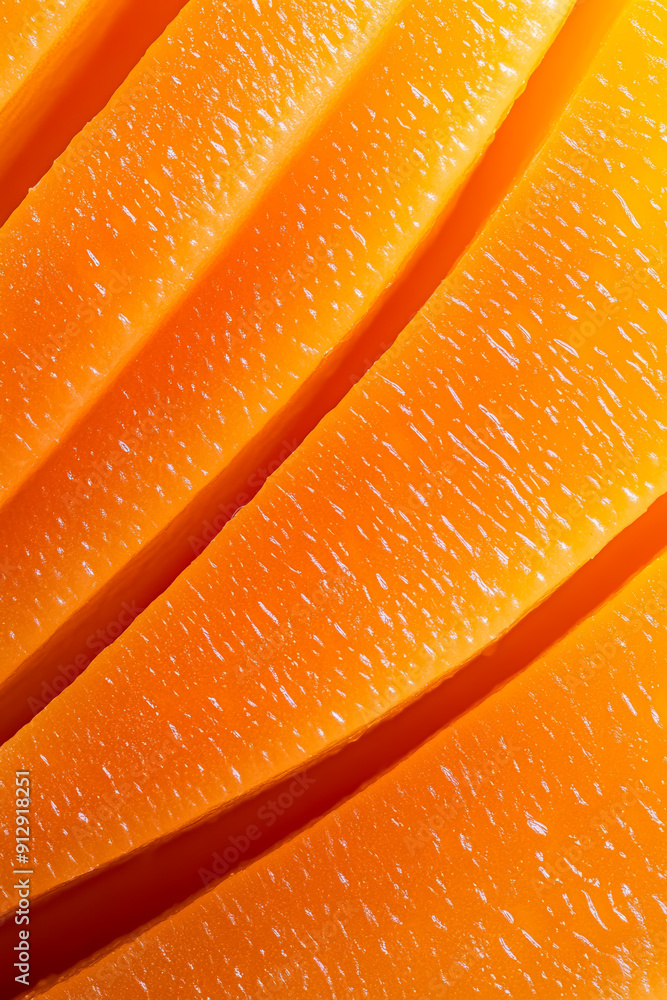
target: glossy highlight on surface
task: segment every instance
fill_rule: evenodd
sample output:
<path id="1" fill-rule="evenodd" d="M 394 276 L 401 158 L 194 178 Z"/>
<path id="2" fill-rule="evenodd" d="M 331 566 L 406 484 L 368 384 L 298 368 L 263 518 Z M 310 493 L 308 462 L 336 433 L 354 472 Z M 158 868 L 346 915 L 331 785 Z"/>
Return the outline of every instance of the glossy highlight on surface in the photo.
<path id="1" fill-rule="evenodd" d="M 667 633 L 667 562 L 664 558 L 529 670 L 394 770 L 306 832 L 79 973 L 39 995 L 59 1000 L 96 996 L 177 1000 L 186 995 L 242 1000 L 279 995 L 290 998 L 381 997 L 386 1000 L 512 996 L 516 1000 L 538 996 L 660 998 L 667 996 L 667 852 L 665 848 L 667 687 L 663 672 Z"/>
<path id="2" fill-rule="evenodd" d="M 559 997 L 667 1000 L 665 653 L 667 498 L 665 367 L 667 3 L 662 0 L 381 0 L 172 0 L 135 9 L 136 0 L 0 0 L 0 19 L 17 29 L 0 46 L 0 140 L 13 109 L 19 129 L 0 155 L 0 211 L 26 185 L 0 235 L 0 705 L 0 1000 L 23 995 L 63 1000 L 318 998 Z M 31 911 L 16 976 L 17 911 Z M 29 890 L 15 882 L 29 842 Z"/>
<path id="3" fill-rule="evenodd" d="M 0 512 L 0 553 L 13 572 L 0 601 L 4 625 L 0 675 L 6 702 L 16 680 L 21 701 L 45 702 L 41 687 L 74 672 L 158 595 L 211 538 L 211 530 L 248 499 L 279 461 L 292 454 L 301 439 L 293 424 L 303 406 L 303 392 L 316 395 L 336 365 L 339 346 L 354 340 L 358 327 L 434 225 L 451 207 L 456 193 L 565 15 L 568 3 L 558 2 L 536 20 L 536 4 L 527 0 L 509 17 L 500 3 L 481 37 L 469 17 L 470 0 L 462 0 L 444 12 L 436 0 L 408 5 L 400 18 L 381 17 L 375 52 L 359 54 L 353 68 L 359 78 L 336 81 L 337 101 L 309 137 L 296 133 L 283 174 L 274 176 L 240 231 L 209 254 L 208 267 L 169 318 L 153 312 L 146 318 L 144 348 L 103 386 L 90 408 L 79 392 L 70 418 L 76 423 Z M 107 306 L 130 318 L 129 298 L 147 297 L 147 274 L 156 262 L 164 282 L 163 256 L 155 246 L 155 260 L 137 243 L 135 259 L 115 269 L 92 334 L 110 345 Z M 59 351 L 52 367 L 40 359 L 28 382 L 55 435 L 54 407 L 65 384 L 73 394 L 65 353 Z M 125 248 L 128 225 L 136 240 L 146 236 L 142 213 L 128 201 L 138 167 L 121 176 L 125 213 L 114 243 Z M 14 416 L 36 433 L 37 412 L 22 402 Z M 141 109 L 131 130 L 145 129 L 153 109 Z M 70 362 L 80 365 L 80 342 L 72 338 Z M 84 268 L 99 282 L 98 266 L 85 255 Z M 70 175 L 81 184 L 87 177 L 83 164 Z M 102 249 L 97 243 L 92 257 L 104 268 Z M 26 447 L 26 436 L 16 427 L 16 446 Z M 271 24 L 258 24 L 257 47 Z M 167 162 L 178 160 L 173 144 L 167 146 Z M 99 352 L 93 365 L 104 382 Z M 16 349 L 23 356 L 27 347 L 17 336 Z M 186 27 L 182 17 L 168 37 Z M 456 59 L 447 47 L 457 38 Z M 184 262 L 176 246 L 173 262 Z M 174 170 L 164 168 L 166 185 Z M 92 189 L 101 187 L 94 172 Z"/>
<path id="4" fill-rule="evenodd" d="M 663 73 L 653 6 L 637 3 L 617 27 L 567 114 L 522 183 L 451 278 L 398 343 L 238 515 L 198 560 L 77 681 L 3 749 L 0 759 L 4 781 L 37 740 L 36 785 L 56 809 L 41 809 L 35 835 L 44 863 L 34 882 L 37 895 L 224 808 L 346 741 L 451 672 L 495 639 L 646 507 L 667 476 L 655 450 L 666 404 L 659 393 L 646 394 L 646 376 L 628 334 L 638 326 L 658 379 L 663 321 L 657 299 L 661 219 L 656 196 L 641 201 L 634 179 L 638 170 L 659 171 L 667 154 L 659 131 L 651 131 L 650 101 L 658 101 L 659 87 L 641 90 L 627 113 L 621 96 L 651 71 Z M 610 289 L 641 275 L 641 284 L 582 345 L 568 343 Z M 601 129 L 612 129 L 623 156 L 583 185 L 575 157 L 591 157 Z M 122 786 L 146 756 L 155 764 L 131 780 L 113 815 L 96 816 L 97 804 Z M 630 201 L 642 230 L 641 255 L 627 213 Z M 619 253 L 604 255 L 613 232 Z M 138 804 L 145 796 L 155 805 L 146 813 Z M 607 221 L 599 221 L 599 204 L 604 200 Z M 542 286 L 537 264 L 547 259 Z"/>
<path id="5" fill-rule="evenodd" d="M 104 106 L 140 58 L 182 8 L 185 0 L 6 0 L 0 6 L 0 226 L 4 223 L 78 133 Z"/>

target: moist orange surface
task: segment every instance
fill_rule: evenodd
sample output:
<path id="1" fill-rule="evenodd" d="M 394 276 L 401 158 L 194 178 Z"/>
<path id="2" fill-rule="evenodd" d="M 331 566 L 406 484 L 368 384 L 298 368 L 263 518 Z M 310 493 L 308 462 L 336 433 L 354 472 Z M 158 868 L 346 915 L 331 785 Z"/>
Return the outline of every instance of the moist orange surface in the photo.
<path id="1" fill-rule="evenodd" d="M 560 2 L 538 17 L 535 2 L 520 3 L 510 16 L 500 3 L 480 36 L 468 0 L 443 8 L 436 0 L 410 3 L 361 73 L 247 218 L 241 231 L 217 252 L 215 267 L 192 289 L 171 320 L 156 325 L 149 274 L 157 267 L 154 292 L 167 281 L 164 255 L 139 240 L 150 209 L 135 206 L 133 188 L 145 186 L 139 170 L 118 178 L 117 202 L 99 208 L 115 222 L 89 226 L 82 239 L 95 238 L 84 251 L 73 242 L 67 262 L 104 288 L 94 311 L 61 343 L 26 361 L 27 344 L 16 337 L 14 362 L 22 358 L 18 379 L 6 361 L 12 407 L 7 416 L 10 457 L 28 446 L 20 424 L 48 425 L 44 445 L 56 435 L 56 409 L 69 398 L 79 423 L 0 512 L 0 550 L 5 565 L 13 567 L 2 596 L 3 638 L 2 679 L 43 666 L 76 669 L 127 621 L 152 599 L 209 535 L 208 517 L 190 509 L 204 489 L 222 489 L 221 507 L 235 509 L 268 474 L 262 450 L 273 446 L 282 459 L 297 446 L 293 435 L 284 435 L 281 422 L 304 385 L 312 395 L 327 378 L 334 348 L 350 338 L 451 201 L 461 183 L 554 34 L 569 4 Z M 142 352 L 117 375 L 92 408 L 86 409 L 85 397 L 132 340 L 148 334 L 151 324 L 156 328 Z M 175 150 L 152 138 L 154 156 L 163 155 L 161 188 L 164 198 L 185 199 Z M 193 255 L 192 246 L 175 244 L 168 257 L 175 266 Z M 61 282 L 47 304 L 61 317 L 66 306 Z M 125 246 L 110 287 L 105 285 L 110 255 Z M 110 327 L 134 314 L 122 344 Z M 134 127 L 145 129 L 153 111 L 145 108 L 134 115 Z M 180 90 L 173 98 L 178 106 L 202 103 Z M 72 365 L 89 382 L 86 391 L 76 391 Z M 140 299 L 146 309 L 143 334 L 136 318 Z M 84 360 L 88 346 L 97 350 L 86 376 Z M 184 221 L 162 220 L 184 237 Z M 83 163 L 67 175 L 82 182 Z M 198 219 L 210 217 L 209 206 L 198 205 Z M 165 537 L 185 511 L 187 522 Z M 104 184 L 94 177 L 98 201 Z M 133 154 L 140 141 L 127 139 Z M 40 699 L 41 677 L 32 694 Z M 125 241 L 131 229 L 133 253 Z"/>
<path id="2" fill-rule="evenodd" d="M 664 662 L 667 651 L 667 559 L 662 559 L 517 679 L 382 778 L 307 831 L 81 972 L 42 994 L 54 1000 L 108 995 L 121 1000 L 199 996 L 237 1000 L 281 995 L 286 998 L 381 997 L 390 1000 L 512 996 L 516 1000 L 542 995 L 578 998 L 667 996 L 667 854 L 664 841 L 667 806 L 665 775 L 667 701 Z"/>
<path id="3" fill-rule="evenodd" d="M 83 0 L 60 2 L 56 0 L 17 0 L 2 5 L 0 12 L 0 226 L 7 219 L 83 126 L 100 111 L 145 51 L 182 7 L 185 0 Z"/>
<path id="4" fill-rule="evenodd" d="M 169 590 L 67 690 L 1 751 L 0 760 L 6 795 L 16 769 L 30 759 L 36 787 L 34 842 L 42 860 L 34 881 L 35 896 L 219 810 L 349 739 L 435 682 L 495 639 L 667 488 L 662 442 L 665 323 L 660 304 L 664 226 L 660 182 L 667 156 L 658 121 L 664 69 L 665 10 L 645 0 L 631 4 L 548 145 L 470 253 L 402 339 Z"/>
<path id="5" fill-rule="evenodd" d="M 26 0 L 20 3 L 4 3 L 0 13 L 0 23 L 2 27 L 0 46 L 0 97 L 3 108 L 29 76 L 39 61 L 49 51 L 60 36 L 67 34 L 68 28 L 86 6 L 86 0 L 69 0 L 62 4 L 49 4 L 39 0 Z"/>
<path id="6" fill-rule="evenodd" d="M 182 296 L 191 279 L 207 266 L 211 254 L 240 226 L 249 207 L 294 146 L 298 146 L 341 87 L 361 65 L 405 0 L 368 5 L 354 0 L 343 9 L 317 0 L 306 7 L 288 1 L 265 11 L 246 3 L 240 16 L 236 5 L 191 2 L 135 69 L 97 119 L 81 133 L 0 232 L 0 304 L 5 318 L 0 363 L 2 446 L 6 462 L 1 495 L 9 496 L 91 403 L 111 375 L 144 342 L 150 331 Z"/>

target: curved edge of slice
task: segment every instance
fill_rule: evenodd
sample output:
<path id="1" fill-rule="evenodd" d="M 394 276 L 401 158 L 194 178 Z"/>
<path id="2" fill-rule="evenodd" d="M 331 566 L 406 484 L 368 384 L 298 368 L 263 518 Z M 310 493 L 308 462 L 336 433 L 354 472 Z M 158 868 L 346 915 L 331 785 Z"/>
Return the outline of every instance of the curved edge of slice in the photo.
<path id="1" fill-rule="evenodd" d="M 24 61 L 24 73 L 12 82 L 0 111 L 0 227 L 4 224 L 73 138 L 104 106 L 148 48 L 181 10 L 187 0 L 106 0 L 102 3 L 86 0 L 80 3 L 69 3 L 68 8 L 76 8 L 66 20 L 67 9 L 54 2 L 43 4 L 29 23 L 24 23 L 20 32 L 12 31 L 6 35 L 7 56 L 16 57 L 16 50 L 23 44 L 30 48 L 32 62 Z M 36 18 L 38 22 L 37 34 L 49 34 L 41 46 L 32 44 Z M 60 13 L 64 20 L 54 35 L 51 23 Z"/>
<path id="2" fill-rule="evenodd" d="M 667 690 L 663 667 L 667 648 L 667 556 L 662 557 L 528 670 L 316 825 L 94 961 L 29 995 L 57 1000 L 77 1000 L 84 996 L 177 1000 L 190 993 L 228 1000 L 307 995 L 315 1000 L 344 995 L 381 995 L 387 1000 L 469 998 L 471 983 L 481 1000 L 496 998 L 499 989 L 518 1000 L 532 996 L 537 986 L 580 1000 L 602 995 L 667 997 L 667 948 L 664 829 L 667 822 L 666 754 Z"/>
<path id="3" fill-rule="evenodd" d="M 342 366 L 354 371 L 354 346 L 363 339 L 368 316 L 409 263 L 427 233 L 450 210 L 476 158 L 487 145 L 524 80 L 546 49 L 559 22 L 552 13 L 537 29 L 529 7 L 517 12 L 511 47 L 501 33 L 489 30 L 472 54 L 462 43 L 462 58 L 435 63 L 453 24 L 428 5 L 417 4 L 386 37 L 384 46 L 347 98 L 314 134 L 292 166 L 258 204 L 230 251 L 219 256 L 215 268 L 174 320 L 159 329 L 46 462 L 4 508 L 0 520 L 0 553 L 13 569 L 2 600 L 8 639 L 0 670 L 7 728 L 26 722 L 175 579 L 210 538 L 210 526 L 228 518 L 300 442 L 337 400 L 327 393 Z M 363 115 L 380 120 L 389 96 L 392 105 L 410 111 L 411 129 L 388 115 L 381 126 L 399 125 L 396 142 L 384 148 L 381 127 L 363 123 Z M 390 68 L 421 28 L 425 46 L 404 74 Z M 408 159 L 412 145 L 437 129 L 441 137 L 420 149 L 419 169 Z M 279 278 L 296 260 L 311 263 L 292 284 Z M 466 88 L 471 86 L 480 61 L 486 66 L 475 81 L 476 106 L 465 107 Z M 307 189 L 315 174 L 331 195 L 320 200 Z M 457 97 L 442 109 L 435 108 L 434 97 L 444 87 Z M 422 84 L 424 99 L 415 97 L 413 80 L 431 70 L 434 76 Z M 297 235 L 282 225 L 285 217 L 299 218 L 305 216 Z M 257 322 L 251 311 L 256 301 L 267 304 L 268 315 Z M 256 272 L 246 262 L 259 258 L 263 248 L 268 263 Z M 370 197 L 376 197 L 374 214 L 361 214 Z M 350 215 L 360 215 L 352 233 L 344 229 Z M 246 317 L 241 336 L 232 317 Z M 91 551 L 87 540 L 91 534 L 102 541 Z M 121 455 L 118 440 L 132 451 Z M 461 30 L 467 43 L 474 31 Z"/>
<path id="4" fill-rule="evenodd" d="M 550 301 L 538 281 L 540 254 L 553 246 L 562 251 L 564 191 L 571 191 L 578 164 L 562 158 L 574 138 L 584 148 L 601 115 L 608 127 L 611 96 L 646 75 L 665 38 L 653 37 L 653 52 L 641 16 L 654 9 L 641 0 L 627 8 L 634 17 L 620 25 L 604 56 L 606 73 L 591 72 L 589 88 L 509 204 L 515 210 L 497 218 L 489 230 L 496 243 L 481 246 L 460 270 L 469 294 L 449 288 L 446 314 L 441 297 L 427 311 L 430 332 L 413 329 L 168 593 L 93 667 L 1 752 L 6 796 L 14 762 L 33 756 L 41 794 L 54 803 L 58 819 L 42 810 L 40 851 L 61 868 L 54 885 L 226 806 L 368 727 L 462 664 L 611 537 L 649 502 L 651 491 L 666 490 L 667 471 L 654 463 L 656 435 L 647 431 L 647 419 L 664 426 L 664 401 L 658 393 L 648 400 L 643 372 L 628 364 L 628 347 L 620 329 L 642 317 L 656 278 L 641 270 L 647 284 L 641 302 L 629 297 L 616 321 L 594 329 L 605 351 L 580 354 L 554 337 L 534 307 L 545 302 L 556 310 L 555 324 L 565 300 Z M 600 223 L 598 178 L 580 192 L 567 231 L 572 256 L 564 266 L 544 273 L 550 292 L 559 277 L 564 296 L 572 269 L 597 265 L 589 274 L 590 292 L 616 286 L 636 259 L 634 230 L 627 228 L 627 203 L 611 198 Z M 156 747 L 175 747 L 151 775 L 142 775 L 142 795 L 157 804 L 150 814 L 137 815 L 136 799 L 119 801 L 117 814 L 93 825 L 95 803 L 127 781 L 135 760 Z M 626 169 L 632 155 L 657 171 L 666 154 L 660 134 L 640 136 L 620 106 L 614 125 L 624 142 L 622 163 L 608 184 L 635 175 Z M 629 261 L 603 256 L 590 244 L 596 218 L 599 224 L 625 232 Z M 494 300 L 493 289 L 507 291 L 522 353 L 497 345 L 509 311 L 496 293 L 493 329 L 479 321 Z M 461 394 L 476 392 L 493 432 L 477 433 L 473 450 L 464 430 L 475 405 L 460 406 Z M 588 434 L 573 435 L 583 397 L 595 406 L 600 451 L 590 452 Z M 626 399 L 617 420 L 600 394 L 602 384 L 613 392 L 619 364 L 637 380 L 625 378 Z M 661 232 L 662 220 L 653 201 L 634 207 L 645 224 L 642 239 Z M 506 267 L 498 272 L 500 251 L 524 255 L 527 273 Z M 473 538 L 462 498 L 475 513 L 474 527 L 486 541 L 476 543 L 474 571 L 469 570 Z M 613 444 L 631 439 L 635 449 L 619 470 Z M 478 381 L 466 389 L 464 350 L 471 352 Z M 502 508 L 511 512 L 513 530 L 495 534 Z M 529 475 L 540 490 L 534 508 L 527 502 Z M 431 497 L 430 505 L 414 496 L 415 470 L 425 471 L 416 492 Z M 526 455 L 515 480 L 508 478 L 517 453 Z M 82 848 L 75 832 L 98 828 Z M 643 88 L 641 102 L 652 102 L 658 89 Z M 461 447 L 451 457 L 450 436 L 456 430 Z M 545 536 L 541 519 L 550 514 L 553 534 Z M 571 359 L 570 380 L 562 378 L 563 358 Z M 531 233 L 535 243 L 521 245 L 516 233 Z M 656 311 L 653 335 L 659 344 L 662 328 Z M 504 403 L 500 390 L 508 386 L 517 395 Z"/>
<path id="5" fill-rule="evenodd" d="M 260 197 L 367 62 L 408 0 L 385 0 L 373 5 L 353 0 L 342 10 L 316 0 L 307 9 L 287 0 L 267 18 L 252 4 L 240 6 L 192 0 L 141 60 L 99 115 L 82 130 L 0 231 L 0 300 L 5 319 L 0 368 L 3 398 L 0 427 L 5 460 L 1 502 L 6 503 L 92 405 L 125 364 L 135 356 L 156 326 L 174 313 L 207 272 L 216 253 L 233 238 Z M 217 100 L 221 75 L 226 81 L 226 103 Z M 240 34 L 243 45 L 229 44 Z"/>

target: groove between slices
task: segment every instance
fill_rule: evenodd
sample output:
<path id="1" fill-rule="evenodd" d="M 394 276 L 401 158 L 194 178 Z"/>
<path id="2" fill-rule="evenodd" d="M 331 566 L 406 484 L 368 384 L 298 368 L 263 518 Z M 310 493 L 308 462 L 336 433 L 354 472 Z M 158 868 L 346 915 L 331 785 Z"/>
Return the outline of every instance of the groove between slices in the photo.
<path id="1" fill-rule="evenodd" d="M 325 759 L 247 799 L 212 821 L 201 823 L 77 881 L 31 906 L 32 982 L 63 972 L 174 910 L 217 878 L 228 876 L 302 830 L 414 753 L 425 742 L 488 698 L 492 692 L 520 674 L 628 584 L 632 577 L 646 568 L 667 545 L 667 494 L 634 522 L 500 640 L 419 699 Z M 14 942 L 14 925 L 8 922 L 0 931 L 0 954 L 11 955 Z M 259 829 L 259 840 L 247 838 L 249 826 Z M 127 910 L 127 898 L 133 898 L 132 911 Z M 7 970 L 7 981 L 13 980 L 13 970 Z M 102 806 L 112 809 L 113 799 Z"/>
<path id="2" fill-rule="evenodd" d="M 665 340 L 660 281 L 663 226 L 658 181 L 667 164 L 657 110 L 665 80 L 665 10 L 645 0 L 629 5 L 567 114 L 531 169 L 445 286 L 397 344 L 176 583 L 79 679 L 3 749 L 0 758 L 4 795 L 10 794 L 15 770 L 31 761 L 35 792 L 35 849 L 42 859 L 32 892 L 37 896 L 227 807 L 350 739 L 457 668 L 502 633 L 667 489 L 661 434 L 667 415 L 659 385 Z M 96 816 L 97 804 L 108 796 L 118 803 L 111 816 Z M 134 780 L 134 767 L 149 753 L 156 765 Z M 594 322 L 609 301 L 609 289 L 617 289 L 618 306 Z M 626 292 L 642 276 L 634 297 Z"/>
<path id="3" fill-rule="evenodd" d="M 598 996 L 667 997 L 667 948 L 664 829 L 667 818 L 665 776 L 667 701 L 664 661 L 667 648 L 667 561 L 664 557 L 528 671 L 315 826 L 60 983 L 31 995 L 66 1000 L 88 996 L 168 1000 L 191 996 L 237 1000 L 274 996 L 319 998 L 376 996 L 394 1000 L 507 996 L 520 1000 L 542 993 L 588 1000 Z"/>
<path id="4" fill-rule="evenodd" d="M 369 319 L 369 327 L 355 352 L 327 386 L 330 408 L 337 404 L 346 392 L 389 347 L 442 283 L 524 173 L 574 96 L 624 5 L 624 0 L 587 0 L 575 4 L 565 23 L 508 115 L 489 148 L 466 183 L 451 212 L 446 215 L 391 289 L 381 307 Z"/>
<path id="5" fill-rule="evenodd" d="M 200 0 L 187 6 L 126 80 L 108 106 L 81 133 L 0 232 L 0 303 L 6 320 L 0 360 L 0 424 L 5 470 L 0 496 L 6 501 L 46 458 L 161 322 L 171 315 L 243 223 L 251 207 L 364 65 L 408 0 L 386 0 L 371 7 L 362 0 L 354 0 L 341 11 L 320 0 L 305 7 L 286 0 L 266 15 L 252 4 L 232 5 Z"/>
<path id="6" fill-rule="evenodd" d="M 5 564 L 13 567 L 2 602 L 6 633 L 1 675 L 6 682 L 17 674 L 51 681 L 46 671 L 58 664 L 75 674 L 132 616 L 126 608 L 144 608 L 211 537 L 205 505 L 214 489 L 228 495 L 222 507 L 239 506 L 268 475 L 263 455 L 271 449 L 284 459 L 301 438 L 287 427 L 299 420 L 303 397 L 315 398 L 368 314 L 446 209 L 559 25 L 568 5 L 561 3 L 537 21 L 533 1 L 519 5 L 509 19 L 503 4 L 480 39 L 465 0 L 443 12 L 437 0 L 418 0 L 388 32 L 363 73 L 291 161 L 290 170 L 277 179 L 173 317 L 156 327 L 150 340 L 3 511 L 0 520 L 0 545 Z M 35 683 L 33 701 L 43 700 L 40 683 Z M 459 56 L 449 52 L 453 37 L 458 38 Z M 213 505 L 212 520 L 218 521 L 222 512 Z"/>
<path id="7" fill-rule="evenodd" d="M 146 50 L 183 6 L 184 0 L 69 0 L 63 3 L 53 0 L 23 0 L 4 6 L 0 39 L 0 226 L 4 223 L 76 134 L 97 114 Z"/>
<path id="8" fill-rule="evenodd" d="M 65 86 L 68 78 L 99 42 L 128 0 L 106 0 L 96 3 L 91 0 L 67 0 L 63 3 L 28 0 L 20 3 L 7 4 L 0 15 L 3 29 L 0 40 L 0 174 L 4 171 L 26 137 L 34 127 L 44 104 L 53 100 L 53 90 Z"/>

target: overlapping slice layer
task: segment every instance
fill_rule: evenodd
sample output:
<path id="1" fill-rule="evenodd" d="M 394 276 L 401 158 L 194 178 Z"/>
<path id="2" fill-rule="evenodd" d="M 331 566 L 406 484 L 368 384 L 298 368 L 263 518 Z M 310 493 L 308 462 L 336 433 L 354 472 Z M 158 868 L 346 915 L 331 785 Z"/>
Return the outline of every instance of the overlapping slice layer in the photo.
<path id="1" fill-rule="evenodd" d="M 83 19 L 86 23 L 80 27 L 83 32 L 90 27 L 93 4 L 84 0 L 68 0 L 64 3 L 49 4 L 41 0 L 25 0 L 20 3 L 4 4 L 0 16 L 0 121 L 3 137 L 0 155 L 5 159 L 11 157 L 11 142 L 18 143 L 21 131 L 29 130 L 33 122 L 24 115 L 19 115 L 11 129 L 7 127 L 13 108 L 13 103 L 19 101 L 25 89 L 42 91 L 44 75 L 48 68 L 52 80 L 68 70 L 64 49 L 70 57 L 78 39 L 76 29 Z M 102 20 L 118 6 L 118 0 L 111 0 L 107 4 L 97 4 L 97 12 Z M 54 58 L 57 53 L 58 59 L 57 67 Z"/>
<path id="2" fill-rule="evenodd" d="M 184 574 L 92 667 L 3 749 L 0 759 L 4 796 L 11 796 L 15 770 L 31 762 L 35 790 L 35 850 L 42 860 L 33 885 L 35 896 L 220 809 L 347 740 L 451 671 L 494 639 L 667 488 L 663 441 L 667 405 L 661 392 L 666 335 L 661 286 L 664 207 L 660 181 L 667 159 L 660 123 L 667 11 L 647 0 L 631 3 L 566 117 L 521 185 L 415 326 Z"/>
<path id="3" fill-rule="evenodd" d="M 511 996 L 515 1000 L 537 996 L 655 998 L 667 997 L 667 786 L 665 773 L 667 709 L 667 558 L 663 558 L 519 678 L 315 826 L 87 968 L 38 995 L 60 1000 L 96 996 L 118 1000 L 179 1000 L 187 995 L 238 1000 L 265 997 L 380 997 L 390 1000 Z"/>
<path id="4" fill-rule="evenodd" d="M 341 7 L 317 1 L 305 7 L 286 0 L 269 8 L 198 0 L 187 7 L 136 68 L 101 114 L 79 135 L 0 233 L 0 303 L 4 316 L 4 340 L 0 357 L 1 436 L 5 468 L 0 497 L 9 496 L 80 416 L 112 375 L 141 345 L 242 222 L 250 206 L 362 65 L 406 0 L 387 0 L 374 4 L 353 0 Z"/>
<path id="5" fill-rule="evenodd" d="M 137 243 L 153 207 L 135 208 L 134 176 L 118 190 L 119 203 L 100 205 L 99 216 L 133 231 L 133 254 L 115 261 L 119 271 L 90 323 L 91 337 L 82 330 L 30 382 L 30 391 L 50 385 L 42 410 L 58 426 L 51 404 L 69 378 L 75 399 L 95 392 L 92 374 L 86 391 L 77 390 L 68 366 L 79 366 L 80 340 L 98 345 L 93 368 L 107 374 L 115 358 L 152 325 L 157 327 L 149 343 L 112 383 L 81 422 L 5 508 L 0 517 L 0 553 L 10 572 L 3 591 L 3 680 L 20 670 L 37 680 L 29 693 L 39 705 L 61 679 L 74 673 L 164 587 L 211 536 L 208 519 L 219 525 L 266 476 L 267 451 L 283 459 L 296 445 L 293 436 L 285 436 L 284 421 L 326 381 L 335 347 L 350 338 L 447 206 L 555 32 L 570 2 L 561 0 L 544 10 L 536 0 L 524 0 L 510 11 L 500 2 L 489 5 L 486 30 L 479 34 L 472 0 L 443 5 L 436 0 L 414 0 L 391 28 L 361 74 L 249 216 L 236 238 L 216 250 L 215 267 L 197 284 L 170 320 L 157 325 L 149 305 L 174 266 L 194 255 L 180 222 L 169 264 Z M 168 140 L 159 140 L 152 164 L 166 213 L 183 167 Z M 110 245 L 97 243 L 73 262 L 93 281 L 109 264 Z M 176 199 L 201 222 L 209 214 L 190 188 Z M 192 156 L 192 170 L 211 138 L 199 120 L 193 126 L 201 146 Z M 33 420 L 32 407 L 17 405 L 22 389 L 13 387 L 17 419 Z M 126 316 L 135 316 L 124 344 L 114 331 Z M 201 102 L 183 89 L 174 99 L 178 104 Z M 162 79 L 168 45 L 156 49 Z M 239 147 L 250 141 L 239 120 Z M 221 501 L 206 509 L 211 489 Z M 136 112 L 135 130 L 150 112 Z M 148 275 L 157 266 L 152 291 Z M 26 350 L 16 341 L 17 359 Z"/>
<path id="6" fill-rule="evenodd" d="M 74 73 L 128 0 L 104 0 L 96 3 L 91 0 L 66 0 L 60 3 L 46 0 L 23 0 L 19 2 L 3 4 L 0 18 L 0 177 L 26 137 L 36 127 L 36 120 L 42 115 L 45 103 L 53 100 L 54 90 L 65 87 L 69 76 Z"/>
<path id="7" fill-rule="evenodd" d="M 181 8 L 184 0 L 21 0 L 2 4 L 0 12 L 0 225 L 5 220 L 72 138 L 103 106 L 139 58 Z"/>

